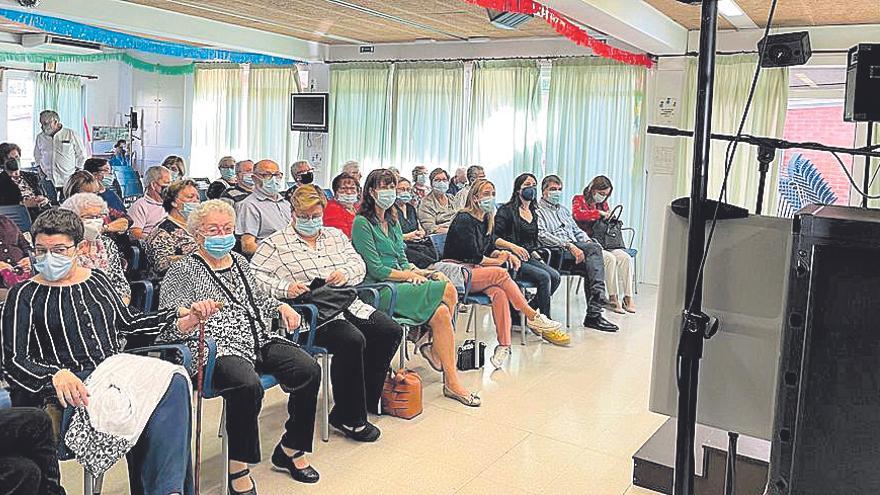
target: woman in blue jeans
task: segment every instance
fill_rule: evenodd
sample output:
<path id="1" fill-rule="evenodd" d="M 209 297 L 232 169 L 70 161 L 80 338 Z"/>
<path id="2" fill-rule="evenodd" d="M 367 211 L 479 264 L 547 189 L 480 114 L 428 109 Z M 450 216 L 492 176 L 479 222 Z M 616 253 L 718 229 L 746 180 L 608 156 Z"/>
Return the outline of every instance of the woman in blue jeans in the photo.
<path id="1" fill-rule="evenodd" d="M 550 318 L 551 314 L 551 298 L 560 285 L 560 273 L 545 263 L 535 252 L 539 247 L 538 241 L 537 206 L 537 179 L 533 174 L 523 173 L 515 179 L 511 200 L 499 208 L 496 214 L 494 231 L 496 236 L 520 247 L 521 251 L 516 253 L 523 261 L 517 279 L 532 283 L 538 288 L 535 304 L 540 312 Z"/>

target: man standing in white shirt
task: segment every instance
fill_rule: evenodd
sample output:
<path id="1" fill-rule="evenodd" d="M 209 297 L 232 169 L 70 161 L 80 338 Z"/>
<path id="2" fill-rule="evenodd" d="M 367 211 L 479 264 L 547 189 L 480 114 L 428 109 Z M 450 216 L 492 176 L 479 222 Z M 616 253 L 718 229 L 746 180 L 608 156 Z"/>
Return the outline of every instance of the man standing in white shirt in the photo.
<path id="1" fill-rule="evenodd" d="M 85 158 L 83 147 L 79 138 L 74 132 L 61 124 L 58 114 L 51 110 L 43 110 L 39 117 L 42 132 L 37 135 L 34 153 L 35 160 L 43 174 L 60 193 L 70 176 L 77 170 L 82 168 Z"/>

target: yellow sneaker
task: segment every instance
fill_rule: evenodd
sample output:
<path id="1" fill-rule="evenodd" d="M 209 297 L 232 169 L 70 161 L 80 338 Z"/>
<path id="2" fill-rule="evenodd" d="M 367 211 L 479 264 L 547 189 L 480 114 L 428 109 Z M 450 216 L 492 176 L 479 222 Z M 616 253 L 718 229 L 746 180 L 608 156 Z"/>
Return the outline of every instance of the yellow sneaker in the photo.
<path id="1" fill-rule="evenodd" d="M 546 330 L 541 334 L 542 338 L 552 344 L 559 346 L 566 346 L 570 345 L 571 340 L 570 335 L 560 328 L 550 330 Z"/>

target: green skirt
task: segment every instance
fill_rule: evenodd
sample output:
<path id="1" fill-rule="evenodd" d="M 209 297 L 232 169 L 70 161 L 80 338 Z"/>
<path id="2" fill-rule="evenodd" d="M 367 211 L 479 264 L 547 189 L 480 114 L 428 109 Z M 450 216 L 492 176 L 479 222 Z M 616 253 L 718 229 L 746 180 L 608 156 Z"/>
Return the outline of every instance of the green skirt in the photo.
<path id="1" fill-rule="evenodd" d="M 442 301 L 446 288 L 446 281 L 429 281 L 420 285 L 409 283 L 398 283 L 392 282 L 397 288 L 397 297 L 394 312 L 394 318 L 407 320 L 412 324 L 423 324 L 431 319 Z M 391 291 L 386 289 L 380 292 L 381 302 L 381 307 L 387 308 L 390 302 Z"/>

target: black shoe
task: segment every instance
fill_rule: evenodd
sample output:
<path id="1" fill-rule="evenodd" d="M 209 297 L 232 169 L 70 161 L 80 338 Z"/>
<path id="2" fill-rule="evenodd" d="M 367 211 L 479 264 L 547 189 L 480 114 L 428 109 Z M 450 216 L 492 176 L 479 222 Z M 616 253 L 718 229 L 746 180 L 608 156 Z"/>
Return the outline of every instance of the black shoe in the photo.
<path id="1" fill-rule="evenodd" d="M 271 458 L 271 462 L 274 467 L 280 470 L 284 470 L 288 471 L 291 477 L 298 482 L 312 484 L 318 482 L 320 477 L 318 472 L 311 466 L 301 469 L 297 468 L 294 463 L 292 458 L 284 452 L 280 444 L 278 444 L 275 449 Z M 306 453 L 301 451 L 293 457 L 298 458 L 303 456 Z"/>
<path id="2" fill-rule="evenodd" d="M 368 422 L 365 423 L 363 428 L 359 430 L 348 426 L 339 421 L 334 420 L 331 416 L 329 421 L 330 425 L 341 432 L 347 437 L 356 441 L 361 442 L 369 443 L 377 441 L 381 434 L 381 431 L 374 425 Z"/>
<path id="3" fill-rule="evenodd" d="M 587 315 L 583 322 L 583 326 L 605 332 L 617 332 L 620 328 L 600 315 L 593 316 Z"/>
<path id="4" fill-rule="evenodd" d="M 256 486 L 252 478 L 251 481 L 252 485 L 252 489 L 245 491 L 238 491 L 233 488 L 233 481 L 250 475 L 249 469 L 245 469 L 236 473 L 230 473 L 228 480 L 228 492 L 233 495 L 257 495 Z"/>

